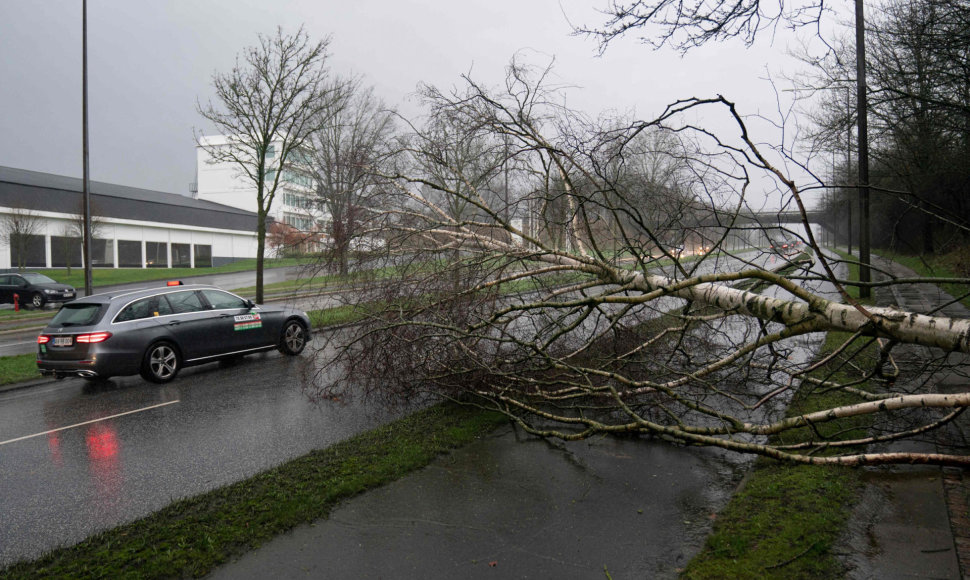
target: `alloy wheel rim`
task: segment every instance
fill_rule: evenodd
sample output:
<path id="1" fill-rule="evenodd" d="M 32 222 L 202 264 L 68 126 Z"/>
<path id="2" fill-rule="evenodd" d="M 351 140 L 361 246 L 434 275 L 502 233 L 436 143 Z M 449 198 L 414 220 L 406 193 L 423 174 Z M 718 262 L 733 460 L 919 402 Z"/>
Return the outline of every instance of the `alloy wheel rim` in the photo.
<path id="1" fill-rule="evenodd" d="M 288 326 L 286 330 L 285 341 L 290 350 L 295 351 L 302 348 L 304 342 L 303 331 L 302 327 L 298 324 L 295 323 Z"/>
<path id="2" fill-rule="evenodd" d="M 176 367 L 176 359 L 174 351 L 167 347 L 159 347 L 154 350 L 151 357 L 151 366 L 153 374 L 160 378 L 166 378 L 172 375 Z"/>

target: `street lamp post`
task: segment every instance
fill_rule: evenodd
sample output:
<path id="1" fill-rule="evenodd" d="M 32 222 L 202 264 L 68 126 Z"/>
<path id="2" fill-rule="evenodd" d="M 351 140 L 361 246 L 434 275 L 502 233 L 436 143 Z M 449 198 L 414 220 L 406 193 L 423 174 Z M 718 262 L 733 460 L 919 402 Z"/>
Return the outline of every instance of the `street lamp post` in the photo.
<path id="1" fill-rule="evenodd" d="M 87 79 L 87 0 L 82 0 L 82 134 L 83 182 L 83 223 L 82 256 L 84 264 L 84 273 L 85 295 L 89 295 L 93 293 L 92 283 L 90 225 L 91 217 L 89 175 L 88 118 Z"/>
<path id="2" fill-rule="evenodd" d="M 872 295 L 869 285 L 871 278 L 870 264 L 869 177 L 867 110 L 867 95 L 865 51 L 864 11 L 863 0 L 855 0 L 856 22 L 856 69 L 858 145 L 859 149 L 858 157 L 859 201 L 860 208 L 859 257 L 860 298 L 867 299 Z"/>

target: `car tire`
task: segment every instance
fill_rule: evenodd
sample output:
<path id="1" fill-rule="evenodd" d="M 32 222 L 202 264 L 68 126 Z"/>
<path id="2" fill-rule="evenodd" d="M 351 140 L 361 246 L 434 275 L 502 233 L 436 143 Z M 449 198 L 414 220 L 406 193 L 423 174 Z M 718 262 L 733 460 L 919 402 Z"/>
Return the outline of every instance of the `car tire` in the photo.
<path id="1" fill-rule="evenodd" d="M 284 354 L 291 356 L 296 356 L 302 353 L 307 343 L 307 330 L 301 322 L 295 319 L 292 319 L 285 322 L 282 329 L 278 348 Z"/>
<path id="2" fill-rule="evenodd" d="M 168 342 L 158 342 L 150 346 L 144 354 L 140 373 L 145 380 L 156 383 L 166 383 L 174 379 L 181 368 L 181 357 L 175 346 Z"/>
<path id="3" fill-rule="evenodd" d="M 35 292 L 31 297 L 31 304 L 34 308 L 39 309 L 43 307 L 45 303 L 45 299 L 43 295 L 39 292 Z"/>

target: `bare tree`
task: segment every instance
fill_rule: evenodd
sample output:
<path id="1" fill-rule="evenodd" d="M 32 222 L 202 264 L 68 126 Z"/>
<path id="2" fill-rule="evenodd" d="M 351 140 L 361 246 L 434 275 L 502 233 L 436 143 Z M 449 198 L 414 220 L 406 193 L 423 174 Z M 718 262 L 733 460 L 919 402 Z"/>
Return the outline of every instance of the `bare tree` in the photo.
<path id="1" fill-rule="evenodd" d="M 617 38 L 644 31 L 639 40 L 655 47 L 671 46 L 683 52 L 712 41 L 738 38 L 750 46 L 760 33 L 781 27 L 794 29 L 817 26 L 827 9 L 825 0 L 800 0 L 793 2 L 777 0 L 635 0 L 626 2 L 611 0 L 603 12 L 607 19 L 601 26 L 577 28 L 577 33 L 591 36 L 599 40 L 603 49 Z"/>
<path id="2" fill-rule="evenodd" d="M 466 78 L 466 91 L 434 94 L 432 110 L 452 126 L 479 133 L 485 142 L 512 141 L 506 150 L 521 183 L 533 183 L 524 201 L 536 208 L 554 199 L 561 204 L 569 243 L 520 230 L 482 189 L 480 167 L 460 164 L 440 150 L 453 140 L 411 150 L 413 169 L 395 175 L 398 193 L 388 221 L 416 258 L 398 268 L 394 277 L 354 294 L 368 318 L 362 325 L 334 334 L 322 360 L 347 365 L 343 380 L 317 382 L 316 395 L 346 397 L 358 392 L 399 401 L 423 400 L 430 395 L 479 404 L 504 413 L 530 433 L 573 440 L 601 433 L 640 433 L 690 445 L 706 445 L 804 463 L 873 464 L 903 462 L 968 464 L 966 455 L 911 452 L 859 452 L 858 446 L 910 437 L 944 426 L 970 404 L 969 392 L 942 394 L 913 392 L 892 366 L 902 344 L 921 345 L 939 350 L 918 371 L 943 367 L 950 352 L 970 353 L 970 321 L 864 305 L 848 297 L 838 261 L 817 244 L 810 227 L 800 231 L 807 251 L 764 251 L 764 241 L 732 250 L 731 232 L 758 226 L 745 198 L 752 183 L 773 180 L 779 194 L 805 217 L 800 186 L 780 168 L 794 161 L 758 144 L 732 103 L 723 98 L 680 100 L 650 122 L 598 124 L 560 105 L 564 101 L 544 84 L 548 72 L 512 64 L 503 91 L 491 91 Z M 656 254 L 644 240 L 663 241 L 663 224 L 641 208 L 663 203 L 667 213 L 683 216 L 711 247 Z M 675 165 L 677 196 L 648 187 L 657 155 Z M 837 393 L 844 398 L 815 410 L 785 414 L 797 385 L 802 399 Z M 847 442 L 831 432 L 836 419 L 863 416 L 875 424 Z M 823 361 L 811 357 L 824 332 L 845 332 L 842 344 Z M 695 125 L 702 109 L 721 114 L 733 123 L 733 130 L 716 132 Z M 772 227 L 760 240 L 795 236 L 799 231 Z M 426 163 L 449 170 L 452 179 L 437 179 L 424 169 Z M 813 374 L 832 360 L 842 360 L 840 374 Z M 593 227 L 603 214 L 615 216 L 609 229 Z M 441 258 L 442 246 L 459 252 L 453 260 Z M 457 203 L 469 209 L 457 217 L 451 209 Z M 462 273 L 461 285 L 453 284 L 456 268 Z"/>
<path id="3" fill-rule="evenodd" d="M 8 240 L 12 254 L 17 257 L 15 266 L 21 271 L 25 268 L 30 238 L 38 234 L 42 225 L 42 220 L 32 209 L 21 207 L 13 207 L 0 218 L 0 232 Z"/>
<path id="4" fill-rule="evenodd" d="M 77 249 L 76 257 L 81 257 L 81 249 L 85 228 L 85 219 L 83 207 L 79 206 L 76 211 L 62 229 L 61 250 L 66 259 L 65 264 L 68 276 L 70 275 L 72 267 L 71 253 Z M 100 211 L 96 204 L 92 203 L 90 207 L 90 216 L 89 229 L 92 241 L 103 238 L 105 225 L 103 220 L 99 217 Z"/>
<path id="5" fill-rule="evenodd" d="M 321 120 L 326 118 L 340 92 L 332 81 L 326 68 L 329 40 L 313 42 L 302 28 L 290 37 L 279 27 L 274 36 L 260 36 L 258 45 L 246 49 L 231 72 L 212 76 L 218 104 L 198 105 L 198 112 L 227 139 L 224 143 L 215 143 L 198 134 L 197 144 L 208 153 L 213 162 L 232 163 L 244 178 L 254 185 L 257 202 L 257 237 L 256 302 L 263 302 L 263 274 L 267 218 L 279 188 L 283 185 L 297 155 L 307 148 L 309 138 Z"/>
<path id="6" fill-rule="evenodd" d="M 373 95 L 372 89 L 362 87 L 360 79 L 355 79 L 343 85 L 339 103 L 332 114 L 327 110 L 324 118 L 315 123 L 317 128 L 311 136 L 307 158 L 309 164 L 304 170 L 315 182 L 316 202 L 327 216 L 329 224 L 329 241 L 339 273 L 345 275 L 348 271 L 348 256 L 354 244 L 370 233 L 373 218 L 380 213 L 373 210 L 382 206 L 382 167 L 393 153 L 394 113 Z"/>

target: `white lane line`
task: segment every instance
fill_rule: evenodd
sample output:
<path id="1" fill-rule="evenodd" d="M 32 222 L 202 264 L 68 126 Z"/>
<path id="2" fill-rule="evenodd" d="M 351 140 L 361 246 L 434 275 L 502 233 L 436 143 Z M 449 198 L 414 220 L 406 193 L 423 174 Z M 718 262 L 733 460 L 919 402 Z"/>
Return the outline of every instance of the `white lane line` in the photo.
<path id="1" fill-rule="evenodd" d="M 0 446 L 24 440 L 78 427 L 132 414 L 146 411 L 181 402 L 179 400 L 172 401 L 121 413 L 72 425 L 54 429 L 39 433 L 24 436 L 0 442 Z"/>
<path id="2" fill-rule="evenodd" d="M 31 341 L 21 342 L 9 343 L 5 343 L 2 345 L 0 345 L 0 348 L 9 348 L 17 346 L 29 345 L 36 344 L 36 340 Z"/>

